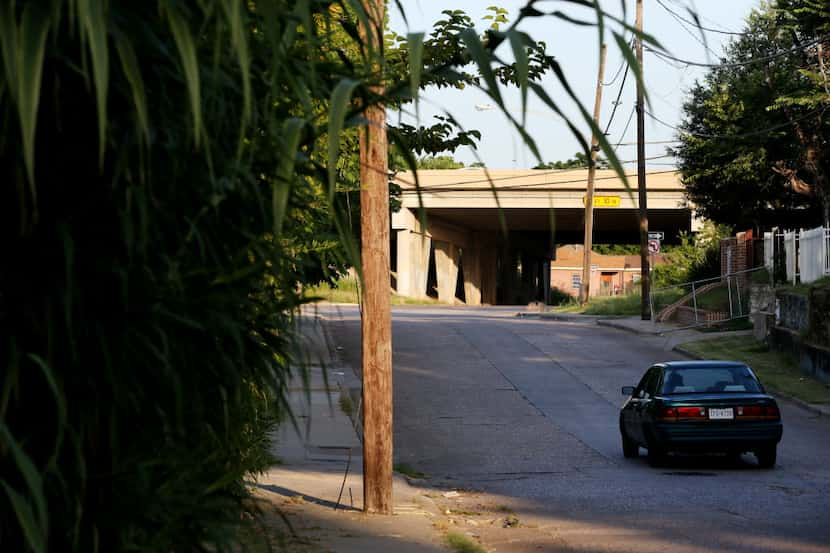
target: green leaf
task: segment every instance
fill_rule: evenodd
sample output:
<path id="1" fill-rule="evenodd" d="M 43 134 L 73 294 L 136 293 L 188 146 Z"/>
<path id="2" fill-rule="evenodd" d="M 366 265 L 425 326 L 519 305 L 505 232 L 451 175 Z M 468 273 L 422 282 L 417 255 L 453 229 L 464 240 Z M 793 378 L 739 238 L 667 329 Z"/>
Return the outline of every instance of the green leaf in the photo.
<path id="1" fill-rule="evenodd" d="M 133 46 L 123 34 L 117 33 L 115 36 L 115 45 L 125 75 L 129 83 L 135 109 L 140 132 L 146 146 L 149 147 L 150 137 L 149 119 L 144 84 L 140 71 L 138 61 Z"/>
<path id="2" fill-rule="evenodd" d="M 78 0 L 77 7 L 79 18 L 83 26 L 92 59 L 94 85 L 96 96 L 98 116 L 99 144 L 99 164 L 103 167 L 104 155 L 106 147 L 107 99 L 109 77 L 109 55 L 107 41 L 107 21 L 103 11 L 105 3 L 97 0 Z"/>
<path id="3" fill-rule="evenodd" d="M 184 73 L 186 85 L 189 93 L 193 122 L 194 141 L 198 148 L 203 132 L 203 128 L 201 108 L 201 89 L 195 43 L 187 24 L 173 9 L 168 9 L 166 12 L 171 31 L 178 50 Z"/>
<path id="4" fill-rule="evenodd" d="M 341 79 L 333 90 L 330 104 L 328 142 L 328 195 L 329 203 L 333 204 L 336 185 L 336 168 L 339 155 L 339 143 L 344 124 L 347 111 L 354 90 L 359 83 L 355 80 L 349 79 Z"/>
<path id="5" fill-rule="evenodd" d="M 277 180 L 274 184 L 272 194 L 273 227 L 274 235 L 278 237 L 281 236 L 283 223 L 291 188 L 294 178 L 294 170 L 297 152 L 305 123 L 302 119 L 294 117 L 287 120 L 283 126 L 283 133 L 284 145 L 277 172 Z"/>

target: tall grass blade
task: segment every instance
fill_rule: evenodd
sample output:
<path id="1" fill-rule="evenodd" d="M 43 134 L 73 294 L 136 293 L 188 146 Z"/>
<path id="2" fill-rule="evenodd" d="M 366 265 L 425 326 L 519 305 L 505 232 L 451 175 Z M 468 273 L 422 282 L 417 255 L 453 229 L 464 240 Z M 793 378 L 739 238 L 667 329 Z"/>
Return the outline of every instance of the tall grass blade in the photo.
<path id="1" fill-rule="evenodd" d="M 481 75 L 484 79 L 487 86 L 486 91 L 504 112 L 505 107 L 497 81 L 491 66 L 491 59 L 474 29 L 469 28 L 462 31 L 460 35 L 472 59 L 476 64 Z"/>
<path id="2" fill-rule="evenodd" d="M 280 237 L 282 233 L 282 229 L 292 184 L 294 180 L 294 171 L 297 153 L 305 122 L 301 119 L 294 117 L 287 120 L 283 126 L 283 133 L 284 145 L 277 173 L 277 180 L 273 185 L 272 197 L 273 225 L 274 236 Z"/>
<path id="3" fill-rule="evenodd" d="M 35 506 L 35 512 L 32 518 L 42 534 L 46 535 L 48 531 L 48 515 L 42 477 L 29 456 L 25 453 L 5 424 L 0 423 L 0 440 L 11 453 L 11 457 L 18 470 L 23 477 Z M 5 487 L 6 482 L 2 481 Z"/>
<path id="4" fill-rule="evenodd" d="M 337 163 L 339 158 L 340 138 L 344 125 L 347 112 L 353 92 L 359 83 L 355 80 L 349 79 L 341 79 L 335 87 L 331 95 L 328 134 L 328 196 L 329 204 L 333 206 L 336 187 L 337 171 Z"/>
<path id="5" fill-rule="evenodd" d="M 526 125 L 527 104 L 528 94 L 529 66 L 529 61 L 526 48 L 527 36 L 515 30 L 511 30 L 507 33 L 509 38 L 515 60 L 516 68 L 516 78 L 520 88 L 522 105 L 522 126 Z"/>
<path id="6" fill-rule="evenodd" d="M 99 140 L 99 165 L 103 166 L 104 156 L 106 147 L 107 103 L 109 79 L 109 54 L 107 40 L 107 25 L 104 13 L 104 2 L 97 0 L 78 0 L 77 7 L 79 18 L 82 24 L 88 45 L 92 61 L 93 77 L 97 105 Z"/>
<path id="7" fill-rule="evenodd" d="M 423 41 L 425 34 L 422 32 L 408 34 L 407 41 L 409 52 L 410 92 L 415 103 L 416 115 L 416 119 L 420 121 L 420 115 L 419 108 L 420 104 L 419 99 L 419 92 L 421 84 L 421 78 L 423 66 L 423 59 L 424 45 Z"/>
<path id="8" fill-rule="evenodd" d="M 12 508 L 19 523 L 23 531 L 23 535 L 30 550 L 34 553 L 47 553 L 45 529 L 40 528 L 30 505 L 23 496 L 14 490 L 4 481 L 0 481 L 4 490 L 10 501 Z"/>
<path id="9" fill-rule="evenodd" d="M 46 40 L 51 22 L 47 14 L 42 11 L 37 3 L 28 3 L 24 9 L 20 27 L 16 32 L 12 32 L 12 37 L 16 36 L 17 40 L 12 54 L 16 58 L 13 67 L 16 75 L 8 82 L 17 84 L 16 98 L 23 140 L 24 159 L 29 185 L 29 190 L 35 210 L 33 215 L 36 220 L 37 206 L 37 197 L 35 181 L 35 167 L 34 163 L 36 124 L 40 97 Z M 3 30 L 8 32 L 10 26 L 15 26 L 13 8 L 2 14 L 3 19 L 12 18 L 3 24 Z M 4 40 L 4 59 L 6 49 Z M 7 76 L 10 71 L 7 66 Z"/>
<path id="10" fill-rule="evenodd" d="M 166 12 L 168 23 L 178 51 L 184 74 L 184 79 L 188 90 L 193 121 L 194 144 L 199 147 L 203 133 L 203 124 L 201 104 L 201 87 L 195 42 L 187 24 L 173 8 L 169 8 Z"/>
<path id="11" fill-rule="evenodd" d="M 143 139 L 145 146 L 149 147 L 150 139 L 150 128 L 145 88 L 138 62 L 133 46 L 127 38 L 121 33 L 116 33 L 114 41 L 121 65 L 130 87 L 136 114 L 140 136 Z"/>

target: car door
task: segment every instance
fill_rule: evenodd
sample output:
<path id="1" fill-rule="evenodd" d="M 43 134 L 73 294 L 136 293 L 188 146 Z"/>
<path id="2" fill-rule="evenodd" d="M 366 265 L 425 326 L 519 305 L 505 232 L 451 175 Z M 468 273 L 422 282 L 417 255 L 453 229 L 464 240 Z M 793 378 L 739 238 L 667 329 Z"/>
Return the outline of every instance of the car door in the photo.
<path id="1" fill-rule="evenodd" d="M 661 371 L 660 367 L 652 367 L 647 371 L 635 392 L 638 396 L 633 411 L 633 431 L 631 435 L 635 440 L 642 444 L 646 444 L 646 438 L 644 430 L 644 425 L 647 421 L 649 417 L 649 409 L 656 393 L 657 386 L 660 379 Z"/>
<path id="2" fill-rule="evenodd" d="M 623 417 L 626 433 L 630 438 L 640 443 L 643 443 L 643 436 L 641 418 L 641 406 L 645 396 L 645 391 L 648 380 L 651 374 L 650 368 L 643 376 L 639 384 L 635 387 L 634 391 L 623 412 Z"/>

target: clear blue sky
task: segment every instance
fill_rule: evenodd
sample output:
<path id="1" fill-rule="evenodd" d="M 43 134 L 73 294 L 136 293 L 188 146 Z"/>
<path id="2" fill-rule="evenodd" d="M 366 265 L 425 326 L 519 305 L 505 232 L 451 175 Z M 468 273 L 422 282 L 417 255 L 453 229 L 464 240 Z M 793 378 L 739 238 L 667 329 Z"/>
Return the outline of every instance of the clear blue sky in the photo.
<path id="1" fill-rule="evenodd" d="M 653 36 L 675 57 L 707 63 L 716 62 L 730 35 L 704 31 L 706 47 L 702 44 L 701 31 L 677 19 L 663 5 L 689 20 L 687 8 L 695 10 L 703 26 L 726 31 L 740 32 L 751 10 L 761 5 L 758 0 L 644 0 L 644 30 Z M 434 114 L 450 113 L 466 127 L 483 131 L 478 154 L 490 168 L 531 168 L 537 160 L 510 128 L 499 110 L 480 111 L 475 108 L 493 103 L 480 91 L 469 88 L 462 91 L 426 91 L 421 102 L 421 122 L 429 124 Z M 549 53 L 557 58 L 581 102 L 592 113 L 599 61 L 599 48 L 596 28 L 580 27 L 549 17 L 534 19 L 522 28 L 535 39 L 546 41 Z M 705 74 L 705 69 L 668 62 L 646 51 L 643 64 L 646 84 L 651 103 L 647 108 L 653 115 L 669 125 L 676 126 L 681 120 L 683 103 L 691 86 Z M 520 0 L 494 0 L 486 2 L 467 0 L 440 2 L 425 0 L 401 0 L 410 25 L 409 30 L 429 32 L 431 25 L 442 17 L 441 10 L 461 9 L 471 16 L 482 31 L 490 24 L 483 20 L 487 6 L 494 4 L 507 9 L 511 20 L 527 2 Z M 565 160 L 581 148 L 559 117 L 537 101 L 530 104 L 527 129 L 535 139 L 545 161 Z M 632 119 L 627 131 L 623 133 L 635 104 L 634 76 L 629 72 L 608 136 L 611 143 L 636 141 L 636 118 Z M 606 128 L 622 79 L 622 73 L 611 83 L 621 66 L 622 58 L 609 33 L 607 37 L 608 51 L 601 115 L 601 128 Z M 542 82 L 549 94 L 558 101 L 588 139 L 589 128 L 580 121 L 576 107 L 567 101 L 554 76 L 549 76 Z M 676 131 L 646 116 L 646 142 L 676 140 Z M 590 18 L 593 12 L 561 1 L 541 1 L 535 6 L 542 11 L 562 10 L 573 16 Z M 390 27 L 400 34 L 406 34 L 407 29 L 394 2 L 389 2 Z M 517 90 L 503 91 L 508 105 L 516 115 L 520 114 L 520 96 Z M 636 159 L 636 146 L 623 144 L 617 148 L 618 157 L 624 161 Z M 456 150 L 455 158 L 468 164 L 476 160 L 475 154 L 467 148 Z M 673 159 L 665 157 L 648 161 L 651 169 L 670 169 Z M 647 157 L 662 156 L 668 144 L 649 144 L 646 149 Z M 620 14 L 621 0 L 605 0 L 603 6 Z M 628 10 L 627 18 L 633 25 L 635 0 L 623 0 Z M 508 44 L 498 53 L 510 59 Z M 398 113 L 389 113 L 390 120 L 397 120 Z M 404 116 L 404 120 L 411 123 L 415 118 Z M 630 163 L 625 166 L 632 169 L 637 165 Z"/>

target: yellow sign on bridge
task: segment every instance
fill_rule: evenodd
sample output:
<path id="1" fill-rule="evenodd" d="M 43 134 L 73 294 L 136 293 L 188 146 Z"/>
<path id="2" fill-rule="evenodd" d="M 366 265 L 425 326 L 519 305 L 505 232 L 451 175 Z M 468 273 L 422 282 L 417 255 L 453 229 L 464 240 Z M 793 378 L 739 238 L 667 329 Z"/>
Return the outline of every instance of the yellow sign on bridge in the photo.
<path id="1" fill-rule="evenodd" d="M 619 208 L 621 204 L 620 196 L 615 196 L 599 195 L 593 197 L 593 206 L 596 208 Z M 586 204 L 586 199 L 587 198 L 583 197 L 583 204 Z"/>

